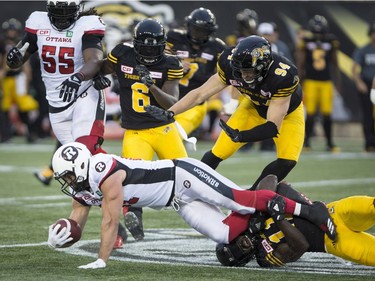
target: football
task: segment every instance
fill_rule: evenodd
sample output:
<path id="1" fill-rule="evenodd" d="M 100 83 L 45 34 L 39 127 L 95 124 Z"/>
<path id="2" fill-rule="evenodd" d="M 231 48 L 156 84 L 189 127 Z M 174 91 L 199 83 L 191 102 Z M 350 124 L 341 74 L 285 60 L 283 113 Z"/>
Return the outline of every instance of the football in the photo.
<path id="1" fill-rule="evenodd" d="M 75 221 L 71 219 L 69 219 L 61 218 L 54 223 L 54 225 L 60 224 L 61 226 L 58 231 L 57 233 L 58 233 L 65 227 L 67 227 L 69 229 L 70 226 L 71 235 L 69 236 L 73 238 L 73 240 L 67 243 L 60 247 L 60 248 L 64 248 L 69 247 L 81 239 L 82 230 L 78 223 Z"/>

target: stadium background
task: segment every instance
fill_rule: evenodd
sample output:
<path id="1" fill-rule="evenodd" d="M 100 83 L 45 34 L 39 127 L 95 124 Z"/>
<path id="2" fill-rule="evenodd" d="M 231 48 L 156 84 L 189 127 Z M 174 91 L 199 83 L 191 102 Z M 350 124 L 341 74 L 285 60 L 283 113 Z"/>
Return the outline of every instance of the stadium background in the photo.
<path id="1" fill-rule="evenodd" d="M 279 28 L 281 40 L 285 42 L 293 49 L 298 29 L 306 27 L 307 22 L 313 15 L 318 14 L 324 15 L 330 23 L 330 29 L 339 39 L 341 43 L 341 50 L 339 55 L 340 67 L 343 77 L 341 97 L 335 105 L 334 120 L 340 122 L 358 122 L 360 117 L 359 103 L 354 85 L 351 79 L 351 68 L 352 62 L 351 57 L 355 48 L 368 43 L 367 31 L 369 22 L 374 21 L 375 8 L 374 1 L 259 1 L 119 1 L 114 0 L 110 1 L 87 1 L 85 5 L 86 9 L 92 6 L 96 6 L 99 12 L 104 14 L 104 19 L 112 29 L 115 25 L 118 32 L 122 33 L 123 38 L 128 39 L 130 35 L 127 31 L 128 26 L 137 20 L 150 16 L 158 18 L 167 25 L 183 25 L 185 16 L 196 8 L 203 7 L 211 9 L 216 16 L 219 27 L 217 34 L 222 40 L 236 29 L 235 14 L 245 8 L 253 9 L 258 13 L 259 21 L 275 22 Z M 36 10 L 45 10 L 45 1 L 2 1 L 0 19 L 1 23 L 13 16 L 24 23 L 30 13 Z M 117 38 L 112 31 L 110 38 Z"/>

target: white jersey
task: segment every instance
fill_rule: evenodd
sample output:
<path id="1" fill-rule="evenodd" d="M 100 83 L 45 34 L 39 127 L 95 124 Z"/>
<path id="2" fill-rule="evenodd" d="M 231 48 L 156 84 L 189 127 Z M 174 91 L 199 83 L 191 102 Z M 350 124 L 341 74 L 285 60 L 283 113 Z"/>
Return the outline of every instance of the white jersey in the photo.
<path id="1" fill-rule="evenodd" d="M 82 45 L 82 38 L 84 34 L 95 34 L 104 35 L 105 30 L 105 26 L 102 20 L 98 16 L 94 15 L 84 16 L 78 19 L 71 28 L 61 31 L 56 30 L 50 23 L 47 12 L 42 12 L 36 11 L 31 14 L 27 20 L 25 28 L 27 32 L 37 35 L 37 44 L 41 66 L 42 77 L 46 87 L 47 99 L 50 105 L 56 107 L 65 107 L 69 102 L 63 102 L 59 96 L 60 90 L 56 89 L 62 82 L 81 69 L 84 64 Z M 79 90 L 79 95 L 86 91 L 92 84 L 92 80 L 83 81 Z"/>

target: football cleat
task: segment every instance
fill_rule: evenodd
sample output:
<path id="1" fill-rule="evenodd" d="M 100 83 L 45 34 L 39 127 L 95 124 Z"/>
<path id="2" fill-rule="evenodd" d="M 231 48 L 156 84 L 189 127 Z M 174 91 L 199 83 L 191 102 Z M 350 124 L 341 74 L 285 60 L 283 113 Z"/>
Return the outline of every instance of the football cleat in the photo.
<path id="1" fill-rule="evenodd" d="M 143 228 L 142 224 L 142 220 L 141 218 L 139 219 L 134 212 L 128 211 L 124 216 L 125 225 L 135 240 L 138 241 L 143 240 L 144 236 Z"/>
<path id="2" fill-rule="evenodd" d="M 329 214 L 326 206 L 323 202 L 317 201 L 318 202 L 314 202 L 311 206 L 313 209 L 311 216 L 312 214 L 312 221 L 318 226 L 319 226 L 322 231 L 324 231 L 331 240 L 335 242 L 337 234 L 336 231 L 336 227 L 332 219 Z"/>
<path id="3" fill-rule="evenodd" d="M 48 167 L 44 169 L 43 170 L 38 172 L 34 172 L 34 176 L 42 183 L 47 186 L 50 185 L 51 181 L 53 177 L 53 171 Z"/>
<path id="4" fill-rule="evenodd" d="M 113 247 L 113 249 L 119 249 L 123 247 L 123 238 L 121 236 L 117 235 L 117 237 Z"/>

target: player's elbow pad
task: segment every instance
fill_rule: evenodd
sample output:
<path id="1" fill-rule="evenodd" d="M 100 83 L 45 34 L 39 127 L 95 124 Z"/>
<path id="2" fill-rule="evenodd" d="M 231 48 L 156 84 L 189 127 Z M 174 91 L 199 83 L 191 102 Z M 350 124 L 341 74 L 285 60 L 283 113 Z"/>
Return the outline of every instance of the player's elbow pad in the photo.
<path id="1" fill-rule="evenodd" d="M 241 131 L 241 142 L 254 142 L 263 140 L 271 138 L 277 137 L 279 133 L 277 127 L 275 123 L 270 121 L 267 121 L 267 122 L 261 125 L 255 127 L 249 130 L 243 131 Z"/>

